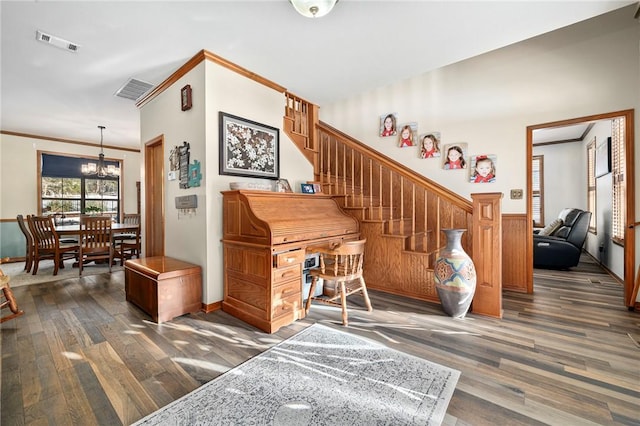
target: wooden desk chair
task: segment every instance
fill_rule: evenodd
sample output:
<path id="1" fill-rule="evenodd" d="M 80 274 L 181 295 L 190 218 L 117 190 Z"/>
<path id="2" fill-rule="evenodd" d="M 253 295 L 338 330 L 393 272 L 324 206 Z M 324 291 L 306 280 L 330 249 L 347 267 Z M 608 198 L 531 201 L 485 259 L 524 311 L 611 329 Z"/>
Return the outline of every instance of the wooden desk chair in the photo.
<path id="1" fill-rule="evenodd" d="M 123 223 L 127 224 L 138 225 L 137 229 L 132 232 L 119 233 L 114 236 L 114 248 L 115 252 L 114 257 L 120 259 L 120 265 L 122 266 L 125 260 L 133 258 L 133 257 L 140 258 L 141 247 L 140 236 L 140 214 L 125 214 L 123 218 Z"/>
<path id="2" fill-rule="evenodd" d="M 17 215 L 17 220 L 19 227 L 21 231 L 25 237 L 26 241 L 25 252 L 25 265 L 24 269 L 27 273 L 30 272 L 33 265 L 34 259 L 34 252 L 35 248 L 34 239 L 25 222 L 23 215 Z"/>
<path id="3" fill-rule="evenodd" d="M 1 268 L 0 271 L 0 288 L 2 291 L 0 299 L 0 310 L 8 306 L 12 313 L 8 315 L 0 317 L 0 323 L 4 322 L 11 319 L 15 318 L 24 314 L 24 312 L 18 308 L 17 302 L 9 285 L 10 277 L 4 274 Z M 0 263 L 2 263 L 2 259 L 0 259 Z"/>
<path id="4" fill-rule="evenodd" d="M 36 274 L 41 260 L 50 259 L 54 260 L 54 271 L 53 275 L 57 275 L 59 268 L 64 268 L 64 259 L 78 258 L 78 244 L 67 244 L 61 243 L 59 236 L 55 230 L 54 222 L 52 216 L 28 216 L 27 218 L 28 225 L 34 240 L 34 263 L 32 275 Z"/>
<path id="5" fill-rule="evenodd" d="M 373 311 L 367 291 L 365 281 L 362 275 L 365 240 L 346 242 L 334 247 L 315 248 L 311 251 L 320 254 L 320 267 L 309 271 L 312 281 L 304 312 L 308 313 L 313 301 L 341 307 L 342 311 L 342 324 L 348 326 L 347 296 L 357 293 L 361 293 L 368 311 Z M 334 296 L 323 296 L 313 297 L 318 278 L 328 281 L 336 281 L 336 290 Z"/>
<path id="6" fill-rule="evenodd" d="M 106 216 L 82 216 L 80 220 L 80 236 L 79 259 L 79 276 L 81 276 L 85 262 L 100 260 L 106 260 L 109 264 L 109 271 L 110 273 L 114 257 L 114 251 L 112 243 L 111 227 L 112 221 L 110 217 Z"/>

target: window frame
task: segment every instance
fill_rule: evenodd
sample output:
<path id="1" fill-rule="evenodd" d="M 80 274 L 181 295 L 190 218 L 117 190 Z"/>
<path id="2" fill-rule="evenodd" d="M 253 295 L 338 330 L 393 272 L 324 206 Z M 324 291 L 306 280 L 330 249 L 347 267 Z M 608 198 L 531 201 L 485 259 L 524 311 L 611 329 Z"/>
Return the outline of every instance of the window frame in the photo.
<path id="1" fill-rule="evenodd" d="M 531 184 L 532 191 L 532 214 L 534 227 L 545 227 L 544 208 L 544 155 L 532 155 L 532 186 Z M 538 210 L 539 221 L 534 220 L 536 216 L 535 207 L 535 202 L 534 202 L 537 196 L 539 199 L 539 212 Z M 535 184 L 536 180 L 534 176 L 537 170 L 539 186 L 538 190 L 535 189 Z M 536 162 L 538 162 L 538 166 L 536 167 Z"/>
<path id="2" fill-rule="evenodd" d="M 594 136 L 592 140 L 586 145 L 587 155 L 587 180 L 586 184 L 587 190 L 587 210 L 591 212 L 591 217 L 588 230 L 592 234 L 597 235 L 597 181 L 595 175 L 596 172 L 595 167 L 596 143 L 596 137 Z"/>
<path id="3" fill-rule="evenodd" d="M 38 215 L 54 215 L 56 212 L 49 212 L 45 213 L 43 210 L 43 202 L 47 200 L 60 200 L 62 204 L 67 201 L 80 202 L 80 211 L 76 214 L 79 216 L 85 212 L 87 202 L 100 202 L 104 205 L 105 202 L 115 202 L 115 218 L 117 222 L 122 215 L 123 199 L 123 193 L 122 176 L 115 178 L 99 178 L 96 176 L 43 176 L 43 172 L 42 168 L 43 162 L 43 155 L 51 155 L 63 157 L 79 159 L 82 161 L 97 161 L 96 157 L 87 157 L 76 155 L 72 155 L 56 152 L 38 151 L 38 166 L 37 171 L 38 175 L 37 202 L 37 209 Z M 57 179 L 80 179 L 80 197 L 64 197 L 64 193 L 62 197 L 44 197 L 42 192 L 43 190 L 43 178 L 49 178 Z M 115 199 L 100 199 L 93 197 L 87 196 L 86 189 L 88 180 L 109 181 L 116 182 L 117 196 Z M 113 159 L 109 161 L 113 161 L 118 162 L 122 171 L 122 160 L 115 160 Z M 75 212 L 69 216 L 76 217 Z"/>
<path id="4" fill-rule="evenodd" d="M 612 183 L 612 208 L 611 239 L 613 243 L 624 246 L 625 242 L 626 214 L 627 215 L 626 198 L 626 150 L 625 143 L 627 135 L 625 134 L 626 128 L 626 121 L 625 116 L 616 117 L 611 120 L 611 161 Z"/>

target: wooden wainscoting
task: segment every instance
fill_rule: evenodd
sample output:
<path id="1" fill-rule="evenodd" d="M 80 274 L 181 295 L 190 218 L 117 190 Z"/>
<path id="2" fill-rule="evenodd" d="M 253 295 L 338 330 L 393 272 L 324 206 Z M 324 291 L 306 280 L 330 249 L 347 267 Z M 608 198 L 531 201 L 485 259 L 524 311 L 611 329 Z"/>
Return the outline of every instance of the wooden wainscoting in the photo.
<path id="1" fill-rule="evenodd" d="M 526 272 L 532 268 L 531 264 L 532 260 L 528 258 L 526 243 L 528 230 L 526 214 L 502 214 L 502 251 L 503 255 L 502 264 L 502 288 L 520 292 L 532 292 L 532 283 L 530 280 L 531 273 Z"/>

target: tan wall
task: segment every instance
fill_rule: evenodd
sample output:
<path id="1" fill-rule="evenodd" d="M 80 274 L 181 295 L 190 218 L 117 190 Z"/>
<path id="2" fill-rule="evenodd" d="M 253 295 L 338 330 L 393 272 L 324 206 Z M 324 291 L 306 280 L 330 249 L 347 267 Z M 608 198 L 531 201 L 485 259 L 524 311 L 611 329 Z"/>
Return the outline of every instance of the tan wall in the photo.
<path id="1" fill-rule="evenodd" d="M 218 114 L 221 111 L 276 128 L 282 128 L 285 101 L 284 94 L 210 61 L 206 61 L 199 64 L 149 103 L 141 108 L 141 134 L 143 143 L 163 134 L 165 139 L 165 170 L 169 170 L 169 149 L 186 141 L 191 145 L 191 160 L 200 160 L 203 179 L 199 188 L 180 189 L 177 181 L 165 181 L 165 255 L 201 265 L 203 269 L 203 303 L 210 304 L 223 300 L 223 258 L 221 241 L 222 235 L 222 190 L 229 190 L 229 182 L 256 180 L 251 178 L 219 175 Z M 299 193 L 299 183 L 314 179 L 312 167 L 286 135 L 280 130 L 280 176 L 289 180 L 292 187 Z M 198 209 L 194 216 L 180 217 L 174 205 L 174 197 L 191 194 L 198 195 Z M 191 110 L 181 112 L 179 91 L 185 84 L 191 84 L 193 92 L 193 106 Z"/>

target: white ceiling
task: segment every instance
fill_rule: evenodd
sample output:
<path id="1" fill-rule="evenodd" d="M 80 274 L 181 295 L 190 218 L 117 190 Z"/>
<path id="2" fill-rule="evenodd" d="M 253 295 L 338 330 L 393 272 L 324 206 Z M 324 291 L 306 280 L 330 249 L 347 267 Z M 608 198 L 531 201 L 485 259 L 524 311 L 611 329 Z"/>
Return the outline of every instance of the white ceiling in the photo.
<path id="1" fill-rule="evenodd" d="M 131 77 L 158 85 L 200 50 L 206 49 L 286 88 L 293 93 L 321 106 L 556 29 L 634 3 L 630 1 L 589 0 L 585 1 L 469 1 L 341 0 L 328 16 L 318 19 L 305 18 L 297 14 L 287 0 L 223 1 L 96 1 L 0 1 L 1 33 L 1 130 L 92 142 L 99 141 L 98 125 L 105 125 L 105 145 L 139 147 L 139 114 L 134 102 L 113 95 Z M 35 40 L 37 29 L 80 45 L 78 53 L 72 53 Z"/>

